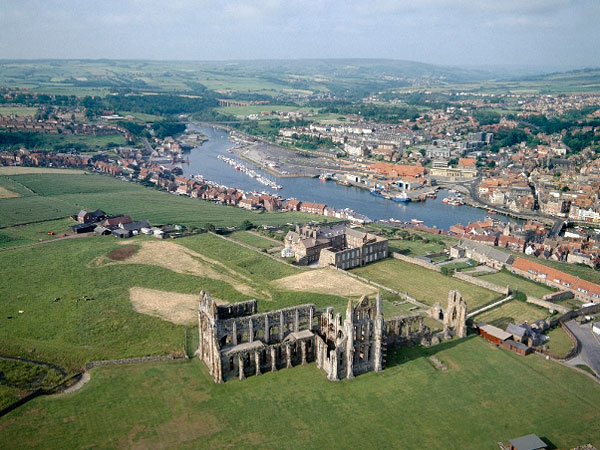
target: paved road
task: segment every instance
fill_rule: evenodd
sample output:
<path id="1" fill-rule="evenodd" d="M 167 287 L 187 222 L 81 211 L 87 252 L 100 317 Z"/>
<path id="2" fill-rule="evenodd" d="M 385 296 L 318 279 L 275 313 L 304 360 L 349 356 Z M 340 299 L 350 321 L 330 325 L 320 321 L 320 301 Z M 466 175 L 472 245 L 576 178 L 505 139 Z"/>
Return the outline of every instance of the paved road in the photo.
<path id="1" fill-rule="evenodd" d="M 591 324 L 580 326 L 575 320 L 571 320 L 565 323 L 565 324 L 577 338 L 581 345 L 581 356 L 588 366 L 594 370 L 596 374 L 600 374 L 600 342 L 595 338 L 591 329 Z"/>

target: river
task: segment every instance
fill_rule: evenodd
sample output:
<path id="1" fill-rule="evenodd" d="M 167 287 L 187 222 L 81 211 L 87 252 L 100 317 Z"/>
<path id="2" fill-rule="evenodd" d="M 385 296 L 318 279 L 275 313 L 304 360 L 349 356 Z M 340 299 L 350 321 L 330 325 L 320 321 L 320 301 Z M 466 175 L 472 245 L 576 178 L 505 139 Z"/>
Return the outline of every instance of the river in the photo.
<path id="1" fill-rule="evenodd" d="M 217 158 L 220 154 L 237 160 L 236 154 L 228 154 L 227 150 L 235 145 L 229 138 L 226 131 L 208 126 L 189 126 L 194 130 L 199 131 L 207 136 L 208 140 L 198 147 L 192 149 L 189 154 L 189 162 L 182 165 L 184 177 L 199 174 L 209 180 L 223 185 L 248 191 L 263 191 L 277 193 L 284 197 L 327 204 L 337 209 L 350 208 L 375 220 L 392 218 L 404 221 L 415 219 L 422 220 L 427 225 L 447 230 L 452 224 L 475 222 L 490 214 L 484 210 L 466 205 L 452 206 L 442 203 L 442 199 L 450 195 L 448 191 L 440 190 L 436 199 L 429 199 L 424 202 L 398 203 L 371 195 L 368 190 L 352 187 L 341 186 L 332 181 L 322 182 L 315 178 L 290 178 L 276 177 L 252 166 L 252 168 L 283 187 L 280 191 L 273 191 L 254 179 Z M 249 162 L 239 161 L 246 166 L 251 166 Z M 504 220 L 503 216 L 496 216 Z"/>

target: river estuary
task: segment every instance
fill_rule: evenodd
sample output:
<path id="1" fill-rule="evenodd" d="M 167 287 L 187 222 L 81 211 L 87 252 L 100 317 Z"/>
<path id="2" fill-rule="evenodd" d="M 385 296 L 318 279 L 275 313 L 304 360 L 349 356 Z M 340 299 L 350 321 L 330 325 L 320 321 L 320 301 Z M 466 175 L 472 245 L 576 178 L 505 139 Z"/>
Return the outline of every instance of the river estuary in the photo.
<path id="1" fill-rule="evenodd" d="M 392 218 L 404 221 L 415 219 L 422 220 L 427 225 L 447 230 L 451 225 L 458 223 L 464 224 L 482 219 L 489 214 L 484 210 L 466 205 L 460 206 L 450 206 L 442 203 L 442 199 L 450 195 L 448 191 L 440 190 L 436 199 L 429 199 L 424 202 L 398 203 L 371 195 L 368 190 L 338 185 L 333 181 L 322 182 L 315 178 L 286 178 L 276 177 L 263 171 L 247 162 L 239 160 L 242 164 L 250 167 L 283 187 L 279 192 L 271 189 L 217 158 L 220 155 L 238 160 L 236 153 L 228 154 L 227 150 L 236 144 L 230 140 L 226 131 L 208 126 L 191 126 L 191 128 L 200 132 L 207 136 L 208 140 L 198 147 L 191 150 L 189 154 L 189 162 L 182 165 L 184 176 L 200 174 L 209 180 L 230 187 L 242 189 L 246 191 L 262 191 L 279 194 L 284 197 L 327 204 L 337 209 L 350 208 L 375 220 Z"/>

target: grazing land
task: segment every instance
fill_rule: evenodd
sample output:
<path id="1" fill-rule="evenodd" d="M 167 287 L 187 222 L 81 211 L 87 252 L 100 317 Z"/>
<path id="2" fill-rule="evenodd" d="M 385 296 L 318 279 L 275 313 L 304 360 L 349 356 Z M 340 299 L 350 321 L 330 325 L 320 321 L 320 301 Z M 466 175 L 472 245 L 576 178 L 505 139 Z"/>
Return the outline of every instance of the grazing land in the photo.
<path id="1" fill-rule="evenodd" d="M 516 300 L 512 300 L 497 307 L 482 313 L 473 317 L 473 323 L 484 322 L 495 326 L 504 329 L 512 322 L 521 323 L 526 321 L 531 323 L 539 319 L 547 318 L 550 314 L 547 310 L 537 306 Z"/>
<path id="2" fill-rule="evenodd" d="M 127 214 L 138 220 L 145 219 L 156 225 L 162 224 L 179 223 L 191 227 L 201 227 L 211 224 L 218 226 L 236 226 L 247 220 L 255 224 L 284 224 L 290 222 L 302 222 L 314 219 L 314 215 L 299 213 L 287 213 L 283 212 L 271 213 L 264 212 L 260 213 L 170 194 L 136 184 L 97 174 L 87 174 L 81 171 L 8 167 L 0 170 L 0 185 L 10 190 L 15 185 L 29 195 L 18 198 L 0 199 L 0 228 L 38 221 L 63 218 L 76 213 L 81 209 L 95 210 L 100 209 L 112 214 Z"/>
<path id="3" fill-rule="evenodd" d="M 401 292 L 404 292 L 420 301 L 429 305 L 439 302 L 445 307 L 448 297 L 448 291 L 458 289 L 466 301 L 470 311 L 491 301 L 499 294 L 471 284 L 404 261 L 389 258 L 350 271 L 356 274 Z"/>
<path id="4" fill-rule="evenodd" d="M 524 293 L 528 296 L 531 296 L 539 298 L 551 293 L 556 292 L 556 290 L 541 284 L 510 273 L 506 271 L 501 271 L 496 273 L 479 276 L 478 278 L 492 283 L 502 287 L 510 286 L 511 290 L 517 290 Z"/>
<path id="5" fill-rule="evenodd" d="M 64 232 L 69 231 L 69 227 L 78 223 L 72 217 L 35 223 L 4 228 L 0 230 L 0 248 L 7 247 L 12 247 L 44 241 L 50 241 L 59 238 Z"/>
<path id="6" fill-rule="evenodd" d="M 16 106 L 0 105 L 0 115 L 7 116 L 13 115 L 18 116 L 33 116 L 37 113 L 38 109 L 37 107 Z"/>
<path id="7" fill-rule="evenodd" d="M 351 448 L 368 436 L 368 448 L 497 449 L 497 443 L 532 432 L 544 437 L 558 448 L 570 448 L 583 443 L 600 444 L 600 427 L 596 419 L 600 393 L 597 384 L 584 375 L 535 355 L 526 358 L 490 345 L 478 336 L 429 348 L 407 348 L 391 356 L 389 366 L 382 374 L 368 373 L 352 381 L 330 382 L 314 364 L 216 386 L 200 361 L 143 364 L 92 369 L 91 380 L 80 391 L 57 398 L 41 397 L 0 419 L 3 441 L 20 443 L 21 448 L 55 448 L 76 447 L 83 442 L 92 447 L 175 447 L 198 448 L 234 447 L 255 448 Z M 433 355 L 449 369 L 439 372 L 430 359 Z M 536 414 L 519 414 L 531 408 Z M 98 415 L 99 410 L 110 412 Z"/>

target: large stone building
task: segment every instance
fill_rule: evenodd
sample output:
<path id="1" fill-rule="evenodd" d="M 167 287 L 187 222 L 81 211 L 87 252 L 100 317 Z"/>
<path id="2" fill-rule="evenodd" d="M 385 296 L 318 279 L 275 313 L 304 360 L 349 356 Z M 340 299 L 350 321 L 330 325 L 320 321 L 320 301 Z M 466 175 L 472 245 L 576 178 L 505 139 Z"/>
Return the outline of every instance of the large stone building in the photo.
<path id="1" fill-rule="evenodd" d="M 317 262 L 322 266 L 332 265 L 342 269 L 348 269 L 364 265 L 388 257 L 388 243 L 387 239 L 342 225 L 338 225 L 330 227 L 322 227 L 310 225 L 296 226 L 296 231 L 289 231 L 285 238 L 285 244 L 287 255 L 293 253 L 297 262 L 302 265 L 311 264 Z"/>
<path id="2" fill-rule="evenodd" d="M 323 311 L 317 311 L 312 303 L 263 313 L 257 313 L 257 301 L 253 300 L 229 305 L 217 305 L 207 292 L 201 291 L 198 313 L 199 321 L 199 345 L 197 353 L 205 363 L 217 383 L 237 378 L 241 380 L 249 376 L 307 364 L 314 361 L 319 368 L 325 371 L 329 380 L 350 379 L 359 374 L 371 371 L 380 372 L 385 368 L 387 347 L 414 344 L 430 345 L 455 336 L 463 337 L 466 333 L 466 306 L 459 293 L 451 291 L 447 318 L 444 324 L 444 331 L 433 333 L 424 324 L 424 316 L 417 315 L 405 316 L 384 320 L 380 294 L 373 303 L 366 295 L 355 305 L 349 299 L 344 320 L 330 307 Z"/>

